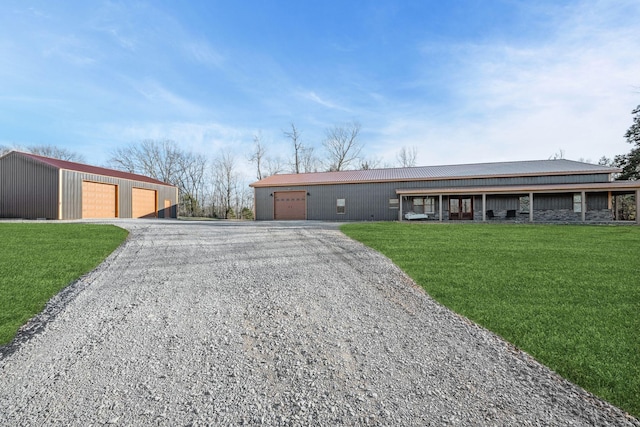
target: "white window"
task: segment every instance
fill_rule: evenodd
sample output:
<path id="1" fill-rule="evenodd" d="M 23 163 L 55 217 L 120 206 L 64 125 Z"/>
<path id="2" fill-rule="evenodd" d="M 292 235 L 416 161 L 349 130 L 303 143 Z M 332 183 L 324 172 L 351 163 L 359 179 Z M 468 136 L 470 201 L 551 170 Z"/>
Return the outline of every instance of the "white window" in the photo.
<path id="1" fill-rule="evenodd" d="M 435 213 L 435 197 L 427 197 L 429 198 L 425 198 L 424 209 L 424 213 Z"/>
<path id="2" fill-rule="evenodd" d="M 346 199 L 337 199 L 337 214 L 345 214 L 346 210 Z"/>
<path id="3" fill-rule="evenodd" d="M 582 212 L 582 197 L 581 193 L 575 193 L 573 196 L 573 208 L 574 212 L 578 213 Z"/>
<path id="4" fill-rule="evenodd" d="M 424 199 L 422 198 L 415 198 L 415 196 L 412 200 L 412 206 L 413 212 L 418 213 L 424 213 Z"/>

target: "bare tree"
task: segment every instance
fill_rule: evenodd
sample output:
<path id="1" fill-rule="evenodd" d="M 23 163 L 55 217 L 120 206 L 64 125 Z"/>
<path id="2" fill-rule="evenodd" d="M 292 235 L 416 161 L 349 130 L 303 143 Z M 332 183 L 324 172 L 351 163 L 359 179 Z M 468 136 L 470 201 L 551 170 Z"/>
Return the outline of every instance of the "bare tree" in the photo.
<path id="1" fill-rule="evenodd" d="M 367 158 L 365 159 L 361 159 L 360 162 L 360 170 L 366 170 L 379 168 L 381 164 L 381 160 L 377 158 Z"/>
<path id="2" fill-rule="evenodd" d="M 223 218 L 228 219 L 233 209 L 233 200 L 236 194 L 238 183 L 238 177 L 235 171 L 236 161 L 232 153 L 228 150 L 220 153 L 214 162 L 214 178 L 215 198 L 217 199 L 220 213 Z"/>
<path id="3" fill-rule="evenodd" d="M 342 125 L 337 125 L 332 128 L 326 130 L 326 137 L 323 145 L 327 152 L 328 161 L 327 168 L 330 171 L 339 171 L 347 169 L 353 161 L 359 158 L 363 146 L 356 140 L 362 126 L 358 122 L 353 122 Z"/>
<path id="4" fill-rule="evenodd" d="M 143 174 L 162 181 L 176 185 L 178 184 L 178 177 L 182 171 L 179 158 L 184 154 L 173 140 L 149 140 L 143 140 L 141 144 L 133 144 L 123 147 L 115 149 L 112 153 L 110 163 L 113 167 L 130 172 Z"/>
<path id="5" fill-rule="evenodd" d="M 296 174 L 300 173 L 301 154 L 303 147 L 299 132 L 294 123 L 291 123 L 291 131 L 283 131 L 283 133 L 286 137 L 290 139 L 293 144 L 294 150 L 294 155 L 292 164 L 293 170 Z"/>
<path id="6" fill-rule="evenodd" d="M 549 160 L 552 160 L 565 159 L 565 152 L 563 149 L 559 149 L 559 151 L 551 156 L 550 155 Z"/>
<path id="7" fill-rule="evenodd" d="M 204 212 L 205 188 L 205 179 L 208 161 L 204 155 L 184 152 L 178 157 L 178 162 L 180 166 L 180 172 L 177 177 L 178 181 L 178 186 L 181 191 L 181 200 L 184 214 L 188 216 L 201 216 Z"/>
<path id="8" fill-rule="evenodd" d="M 13 150 L 20 150 L 46 157 L 75 162 L 86 162 L 85 158 L 80 154 L 64 148 L 52 145 L 34 145 L 26 147 L 15 146 L 0 146 L 0 155 L 3 155 Z"/>
<path id="9" fill-rule="evenodd" d="M 145 175 L 173 185 L 178 187 L 180 194 L 180 214 L 189 216 L 201 215 L 205 196 L 205 176 L 208 162 L 204 156 L 181 150 L 173 140 L 146 140 L 141 143 L 118 148 L 113 151 L 109 162 L 112 167 L 129 172 Z"/>
<path id="10" fill-rule="evenodd" d="M 235 214 L 236 218 L 241 219 L 253 219 L 253 192 L 247 184 L 246 182 L 242 182 L 237 186 L 237 190 L 235 193 Z"/>
<path id="11" fill-rule="evenodd" d="M 67 149 L 51 145 L 34 145 L 27 147 L 28 151 L 33 154 L 69 161 L 78 162 L 86 162 L 83 156 Z"/>
<path id="12" fill-rule="evenodd" d="M 249 162 L 255 163 L 256 167 L 256 178 L 259 180 L 263 180 L 262 165 L 266 153 L 266 149 L 261 141 L 261 136 L 262 135 L 258 134 L 254 136 L 254 141 L 253 150 L 249 157 Z"/>
<path id="13" fill-rule="evenodd" d="M 266 160 L 266 164 L 267 176 L 275 175 L 281 173 L 285 170 L 285 165 L 281 157 L 267 157 Z"/>
<path id="14" fill-rule="evenodd" d="M 417 159 L 417 147 L 413 146 L 409 148 L 404 145 L 400 150 L 397 155 L 397 161 L 400 167 L 415 167 Z"/>
<path id="15" fill-rule="evenodd" d="M 318 172 L 319 166 L 319 161 L 315 153 L 314 147 L 302 147 L 300 158 L 300 166 L 302 171 L 306 173 L 314 172 Z"/>

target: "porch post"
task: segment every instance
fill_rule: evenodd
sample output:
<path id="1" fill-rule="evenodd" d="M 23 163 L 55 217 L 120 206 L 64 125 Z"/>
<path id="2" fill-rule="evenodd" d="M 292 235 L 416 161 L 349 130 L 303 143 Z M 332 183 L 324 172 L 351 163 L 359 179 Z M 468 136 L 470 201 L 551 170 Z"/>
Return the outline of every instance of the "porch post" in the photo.
<path id="1" fill-rule="evenodd" d="M 482 221 L 485 222 L 486 222 L 486 193 L 482 193 Z"/>
<path id="2" fill-rule="evenodd" d="M 529 222 L 533 223 L 534 219 L 533 210 L 534 212 L 534 194 L 535 193 L 531 192 L 529 194 Z"/>
<path id="3" fill-rule="evenodd" d="M 636 224 L 640 225 L 640 189 L 637 189 L 636 192 Z"/>
<path id="4" fill-rule="evenodd" d="M 442 222 L 443 218 L 443 198 L 442 194 L 439 194 L 439 221 Z"/>
<path id="5" fill-rule="evenodd" d="M 583 191 L 581 193 L 581 221 L 584 222 L 586 221 L 586 193 L 587 192 Z"/>
<path id="6" fill-rule="evenodd" d="M 615 213 L 613 207 L 612 195 L 612 191 L 608 191 L 607 204 L 607 209 L 611 211 L 612 215 L 612 219 L 615 220 Z"/>
<path id="7" fill-rule="evenodd" d="M 398 220 L 401 221 L 402 221 L 403 215 L 402 216 L 403 202 L 403 195 L 400 195 L 399 204 L 399 215 Z"/>

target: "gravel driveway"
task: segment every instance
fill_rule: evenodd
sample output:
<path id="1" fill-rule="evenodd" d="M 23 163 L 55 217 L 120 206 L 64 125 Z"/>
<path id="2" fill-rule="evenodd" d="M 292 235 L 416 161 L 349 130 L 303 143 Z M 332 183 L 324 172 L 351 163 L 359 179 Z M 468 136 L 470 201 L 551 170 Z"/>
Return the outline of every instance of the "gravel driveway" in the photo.
<path id="1" fill-rule="evenodd" d="M 99 267 L 59 295 L 0 358 L 0 426 L 29 425 L 263 425 L 594 425 L 640 425 L 636 420 L 564 380 L 492 334 L 439 306 L 386 258 L 341 235 L 336 225 L 312 223 L 258 223 L 151 221 L 142 220 L 116 222 L 131 231 L 128 241 Z"/>

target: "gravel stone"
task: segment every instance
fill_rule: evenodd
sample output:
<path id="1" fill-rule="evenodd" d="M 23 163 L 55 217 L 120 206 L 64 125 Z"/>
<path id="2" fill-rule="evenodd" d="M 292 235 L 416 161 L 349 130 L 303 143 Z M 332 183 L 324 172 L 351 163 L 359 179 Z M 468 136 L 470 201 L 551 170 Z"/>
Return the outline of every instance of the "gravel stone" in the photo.
<path id="1" fill-rule="evenodd" d="M 0 426 L 46 425 L 85 426 L 102 425 L 156 425 L 161 426 L 254 425 L 277 426 L 330 425 L 421 425 L 486 426 L 539 425 L 582 426 L 640 426 L 636 419 L 565 380 L 497 336 L 436 303 L 385 257 L 342 235 L 335 224 L 308 222 L 208 222 L 125 220 L 113 222 L 131 231 L 128 240 L 94 271 L 75 282 L 50 301 L 43 313 L 30 321 L 11 344 L 0 349 Z"/>

